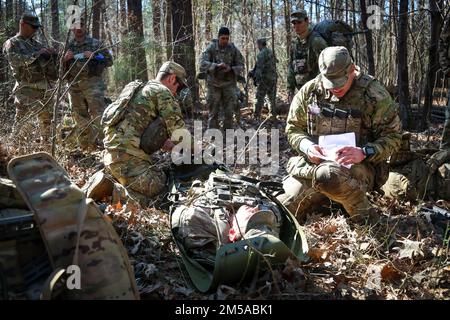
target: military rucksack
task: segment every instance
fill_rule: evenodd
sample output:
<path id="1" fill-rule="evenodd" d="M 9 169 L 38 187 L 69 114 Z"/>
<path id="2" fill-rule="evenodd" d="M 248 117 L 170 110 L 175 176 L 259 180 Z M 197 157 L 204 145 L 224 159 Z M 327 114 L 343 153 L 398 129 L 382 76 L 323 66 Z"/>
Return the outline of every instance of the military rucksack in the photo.
<path id="1" fill-rule="evenodd" d="M 12 159 L 8 165 L 8 173 L 29 209 L 25 210 L 12 209 L 0 211 L 0 288 L 4 299 L 51 299 L 56 297 L 66 299 L 138 299 L 139 295 L 135 281 L 134 274 L 125 249 L 118 235 L 109 221 L 101 212 L 91 199 L 87 199 L 79 188 L 71 182 L 67 173 L 48 153 L 37 153 Z M 68 276 L 77 272 L 78 267 L 78 287 L 76 279 L 69 287 Z"/>
<path id="2" fill-rule="evenodd" d="M 192 283 L 201 292 L 213 291 L 219 284 L 239 284 L 251 278 L 259 264 L 277 264 L 284 263 L 288 257 L 305 261 L 308 249 L 306 238 L 301 227 L 289 211 L 276 199 L 275 192 L 282 190 L 282 184 L 273 182 L 265 182 L 231 173 L 223 166 L 208 166 L 206 170 L 200 170 L 194 165 L 173 166 L 170 175 L 171 224 L 172 234 Z M 262 259 L 263 254 L 266 258 Z"/>
<path id="3" fill-rule="evenodd" d="M 129 83 L 124 87 L 122 91 L 118 97 L 115 101 L 108 105 L 103 114 L 101 121 L 101 126 L 113 126 L 122 120 L 122 118 L 127 107 L 137 91 L 144 86 L 144 82 L 140 80 L 136 80 Z"/>
<path id="4" fill-rule="evenodd" d="M 324 38 L 328 45 L 329 46 L 343 46 L 347 48 L 351 55 L 352 52 L 353 42 L 352 35 L 353 31 L 352 27 L 346 23 L 340 20 L 324 20 L 316 24 L 313 28 L 313 32 L 320 34 L 321 37 Z"/>

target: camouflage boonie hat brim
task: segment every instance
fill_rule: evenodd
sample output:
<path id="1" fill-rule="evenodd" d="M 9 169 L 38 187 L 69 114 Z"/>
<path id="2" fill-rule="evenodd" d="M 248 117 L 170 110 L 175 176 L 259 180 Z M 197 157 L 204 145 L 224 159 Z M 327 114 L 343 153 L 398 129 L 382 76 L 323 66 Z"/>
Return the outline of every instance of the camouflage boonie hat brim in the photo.
<path id="1" fill-rule="evenodd" d="M 36 15 L 29 13 L 24 13 L 21 18 L 22 21 L 26 23 L 35 27 L 39 27 L 43 26 L 40 24 L 39 18 Z"/>
<path id="2" fill-rule="evenodd" d="M 158 72 L 159 73 L 166 73 L 175 74 L 180 81 L 184 86 L 184 87 L 188 87 L 188 85 L 186 77 L 186 72 L 184 68 L 179 64 L 176 63 L 172 61 L 166 61 L 161 67 Z"/>
<path id="3" fill-rule="evenodd" d="M 321 81 L 325 89 L 331 89 L 340 88 L 344 86 L 348 80 L 348 74 L 349 70 L 353 63 L 350 55 L 348 51 L 345 47 L 339 46 L 334 47 L 330 47 L 326 48 L 320 53 L 318 62 L 321 75 Z"/>
<path id="4" fill-rule="evenodd" d="M 306 11 L 304 10 L 299 10 L 301 11 L 293 12 L 291 15 L 291 23 L 296 22 L 294 21 L 299 21 L 301 22 L 309 18 Z"/>

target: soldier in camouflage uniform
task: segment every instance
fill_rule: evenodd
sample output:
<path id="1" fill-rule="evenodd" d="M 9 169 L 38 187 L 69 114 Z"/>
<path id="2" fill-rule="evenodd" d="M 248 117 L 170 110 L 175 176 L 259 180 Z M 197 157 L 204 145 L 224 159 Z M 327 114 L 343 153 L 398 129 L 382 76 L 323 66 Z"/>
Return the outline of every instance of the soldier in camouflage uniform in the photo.
<path id="1" fill-rule="evenodd" d="M 371 76 L 362 73 L 358 67 L 354 65 L 346 47 L 328 47 L 322 51 L 319 57 L 320 74 L 315 78 L 304 85 L 296 95 L 291 105 L 287 121 L 286 131 L 289 143 L 300 155 L 289 160 L 287 169 L 290 176 L 283 181 L 286 193 L 280 196 L 279 200 L 286 204 L 293 214 L 300 215 L 313 206 L 322 204 L 330 199 L 341 204 L 354 221 L 360 221 L 368 217 L 376 219 L 376 212 L 368 200 L 366 193 L 383 184 L 388 177 L 380 170 L 386 167 L 386 160 L 401 144 L 401 124 L 396 105 L 383 85 Z M 354 132 L 356 137 L 356 147 L 346 146 L 337 148 L 334 161 L 323 160 L 325 152 L 318 144 L 318 136 L 343 133 Z M 348 169 L 343 166 L 352 166 Z"/>
<path id="2" fill-rule="evenodd" d="M 50 99 L 52 86 L 51 80 L 56 80 L 49 75 L 48 70 L 55 67 L 50 65 L 52 63 L 51 56 L 56 53 L 53 48 L 46 48 L 39 42 L 32 38 L 41 26 L 38 17 L 28 13 L 23 15 L 20 21 L 20 26 L 19 33 L 5 42 L 3 46 L 3 53 L 8 61 L 14 77 L 16 81 L 13 91 L 16 112 L 11 136 L 13 140 L 18 139 L 19 147 L 26 141 L 29 136 L 30 124 L 37 115 L 39 122 L 41 138 L 42 143 L 49 142 L 52 115 Z"/>
<path id="3" fill-rule="evenodd" d="M 441 143 L 438 151 L 431 155 L 425 150 L 417 150 L 414 152 L 410 150 L 409 143 L 405 143 L 406 147 L 398 153 L 390 164 L 395 168 L 390 172 L 388 182 L 382 187 L 386 196 L 393 197 L 413 201 L 421 200 L 427 196 L 449 200 L 450 198 L 450 89 L 449 87 L 447 104 L 445 112 L 445 119 Z M 443 74 L 448 78 L 450 77 L 450 18 L 447 18 L 440 36 L 439 43 L 439 60 Z"/>
<path id="4" fill-rule="evenodd" d="M 101 117 L 105 107 L 105 93 L 106 87 L 102 76 L 105 68 L 112 66 L 113 62 L 109 50 L 103 48 L 103 44 L 98 40 L 87 35 L 83 19 L 78 26 L 74 25 L 72 31 L 74 35 L 74 39 L 69 43 L 64 59 L 66 63 L 67 79 L 71 85 L 69 91 L 69 99 L 72 111 L 72 116 L 76 123 L 77 128 L 76 133 L 80 147 L 86 150 L 93 150 L 97 146 L 96 142 L 101 142 L 103 136 L 100 124 Z M 83 69 L 87 59 L 92 56 L 92 58 L 87 65 Z"/>
<path id="5" fill-rule="evenodd" d="M 239 50 L 236 48 L 234 44 L 229 42 L 230 38 L 230 33 L 228 28 L 222 27 L 219 31 L 218 39 L 214 39 L 202 54 L 200 61 L 200 72 L 207 73 L 207 102 L 209 110 L 208 128 L 218 128 L 219 107 L 223 107 L 224 117 L 223 129 L 233 128 L 233 111 L 235 110 L 236 100 L 235 89 L 237 85 L 237 78 L 242 72 L 244 68 L 243 57 Z"/>
<path id="6" fill-rule="evenodd" d="M 289 94 L 289 103 L 291 103 L 293 97 L 296 89 L 300 89 L 304 84 L 315 77 L 319 72 L 318 64 L 317 63 L 320 52 L 327 47 L 327 43 L 323 37 L 316 32 L 313 32 L 313 27 L 309 23 L 308 17 L 305 9 L 291 14 L 291 20 L 295 33 L 294 38 L 291 44 L 290 56 L 287 81 L 287 87 Z"/>
<path id="7" fill-rule="evenodd" d="M 275 118 L 277 114 L 276 103 L 276 90 L 277 80 L 276 61 L 273 53 L 271 49 L 267 48 L 267 44 L 265 39 L 257 39 L 257 46 L 260 51 L 257 56 L 256 64 L 251 73 L 253 77 L 255 85 L 257 85 L 256 99 L 257 99 L 254 110 L 254 119 L 259 120 L 266 95 L 268 96 L 270 104 L 269 105 L 269 112 L 272 118 Z"/>
<path id="8" fill-rule="evenodd" d="M 186 73 L 183 67 L 173 62 L 165 62 L 159 71 L 156 79 L 148 82 L 135 93 L 117 122 L 113 125 L 106 125 L 104 129 L 105 136 L 104 141 L 105 152 L 104 163 L 112 175 L 125 187 L 148 199 L 156 196 L 164 190 L 166 183 L 166 174 L 152 163 L 151 156 L 141 148 L 141 138 L 146 128 L 158 118 L 162 118 L 169 138 L 176 129 L 181 129 L 185 126 L 180 108 L 174 97 L 178 91 L 187 86 Z M 161 149 L 169 151 L 174 147 L 174 143 L 168 138 Z M 103 122 L 109 107 L 103 116 Z"/>

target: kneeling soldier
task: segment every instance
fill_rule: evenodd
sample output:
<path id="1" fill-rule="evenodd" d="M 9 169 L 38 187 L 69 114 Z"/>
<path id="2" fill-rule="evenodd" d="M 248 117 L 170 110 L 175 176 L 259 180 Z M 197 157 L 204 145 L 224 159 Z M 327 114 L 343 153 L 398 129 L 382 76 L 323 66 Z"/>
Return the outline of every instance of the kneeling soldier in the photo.
<path id="1" fill-rule="evenodd" d="M 303 86 L 293 99 L 288 116 L 286 130 L 290 144 L 300 155 L 289 160 L 288 167 L 289 176 L 284 182 L 285 193 L 278 198 L 295 214 L 299 215 L 312 207 L 330 199 L 341 204 L 353 220 L 360 221 L 367 216 L 376 217 L 376 212 L 369 202 L 366 193 L 383 184 L 387 178 L 387 173 L 381 174 L 386 166 L 386 159 L 401 145 L 401 125 L 397 108 L 389 94 L 382 84 L 371 76 L 363 74 L 353 62 L 346 47 L 330 47 L 323 50 L 319 57 L 320 74 Z M 334 162 L 325 160 L 325 151 L 318 143 L 318 136 L 354 132 L 356 137 L 356 147 L 344 146 L 337 149 Z"/>
<path id="2" fill-rule="evenodd" d="M 132 88 L 136 81 L 126 86 L 116 102 L 109 105 L 102 117 L 102 122 L 105 127 L 104 131 L 105 137 L 103 141 L 105 149 L 104 164 L 115 179 L 128 189 L 134 191 L 139 196 L 139 200 L 153 198 L 165 189 L 166 181 L 166 174 L 153 163 L 150 155 L 161 148 L 166 151 L 171 151 L 175 144 L 170 139 L 173 131 L 184 128 L 185 126 L 180 108 L 174 97 L 178 91 L 187 86 L 185 69 L 180 65 L 173 62 L 166 62 L 161 67 L 155 80 L 151 80 L 145 84 L 134 86 L 135 90 L 130 89 L 128 95 L 127 88 Z M 121 99 L 126 99 L 127 94 L 130 99 L 122 104 Z M 162 143 L 156 142 L 163 136 Z"/>

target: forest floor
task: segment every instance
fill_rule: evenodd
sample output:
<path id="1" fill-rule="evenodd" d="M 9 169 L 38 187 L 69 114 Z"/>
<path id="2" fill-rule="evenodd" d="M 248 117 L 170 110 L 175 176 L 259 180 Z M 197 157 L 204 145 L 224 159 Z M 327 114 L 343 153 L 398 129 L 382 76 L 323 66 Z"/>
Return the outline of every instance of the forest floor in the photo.
<path id="1" fill-rule="evenodd" d="M 105 203 L 106 211 L 123 241 L 135 271 L 136 279 L 142 299 L 450 299 L 450 289 L 449 224 L 443 226 L 431 223 L 419 212 L 417 204 L 384 198 L 374 192 L 370 198 L 384 214 L 379 222 L 373 226 L 353 224 L 339 209 L 330 209 L 329 215 L 310 212 L 302 223 L 309 245 L 309 261 L 301 263 L 290 259 L 283 265 L 275 267 L 269 273 L 263 266 L 258 277 L 251 282 L 235 287 L 221 285 L 214 293 L 202 294 L 193 288 L 171 235 L 168 212 L 160 209 L 160 198 L 147 208 L 128 207 L 119 203 Z M 57 159 L 65 168 L 78 186 L 82 187 L 101 165 L 101 151 L 90 154 L 75 152 L 61 154 Z M 442 125 L 434 125 L 426 131 L 412 135 L 413 147 L 438 147 Z M 287 142 L 284 132 L 286 113 L 278 125 L 280 132 L 280 169 L 277 175 L 269 179 L 281 181 L 286 172 L 284 168 L 289 157 L 294 155 Z M 235 171 L 263 179 L 269 177 L 258 177 L 257 165 L 241 166 Z M 258 127 L 248 121 L 251 111 L 243 108 L 242 128 Z M 427 206 L 437 205 L 450 211 L 450 202 L 426 202 Z M 14 154 L 14 149 L 8 145 L 8 154 L 4 154 L 5 160 Z"/>

